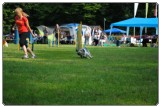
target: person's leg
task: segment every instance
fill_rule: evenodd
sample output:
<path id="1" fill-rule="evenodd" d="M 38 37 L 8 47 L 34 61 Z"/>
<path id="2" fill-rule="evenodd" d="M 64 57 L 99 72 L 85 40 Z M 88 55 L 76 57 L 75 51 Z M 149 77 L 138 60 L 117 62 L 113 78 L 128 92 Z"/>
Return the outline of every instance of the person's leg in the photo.
<path id="1" fill-rule="evenodd" d="M 86 41 L 86 39 L 88 38 L 85 37 L 84 45 L 86 46 L 87 39 Z"/>
<path id="2" fill-rule="evenodd" d="M 33 52 L 29 47 L 29 45 L 28 47 L 29 43 L 26 43 L 25 45 L 27 52 L 31 54 L 33 59 L 34 57 L 35 59 L 35 54 Z M 29 42 L 29 41 L 28 40 L 28 42 Z M 27 46 L 27 44 L 28 44 L 28 45 Z"/>
<path id="3" fill-rule="evenodd" d="M 24 52 L 24 56 L 21 58 L 26 59 L 28 58 L 28 56 L 27 49 L 25 45 L 22 46 Z"/>
<path id="4" fill-rule="evenodd" d="M 103 40 L 101 40 L 99 41 L 101 46 L 103 46 Z"/>
<path id="5" fill-rule="evenodd" d="M 32 56 L 32 58 L 35 58 L 35 55 L 32 50 L 28 47 L 27 50 Z"/>
<path id="6" fill-rule="evenodd" d="M 52 42 L 52 47 L 54 47 L 54 39 Z"/>
<path id="7" fill-rule="evenodd" d="M 56 38 L 56 44 L 58 47 L 58 38 Z"/>
<path id="8" fill-rule="evenodd" d="M 97 40 L 97 47 L 99 44 L 99 40 Z"/>
<path id="9" fill-rule="evenodd" d="M 95 38 L 95 47 L 97 44 L 97 40 Z"/>
<path id="10" fill-rule="evenodd" d="M 25 45 L 22 46 L 24 53 L 24 54 L 28 56 L 27 49 Z"/>
<path id="11" fill-rule="evenodd" d="M 35 55 L 32 50 L 28 47 L 27 49 L 27 53 L 28 51 L 33 57 Z"/>
<path id="12" fill-rule="evenodd" d="M 88 43 L 88 38 L 86 36 L 85 40 L 85 44 L 87 47 Z"/>
<path id="13" fill-rule="evenodd" d="M 98 40 L 96 40 L 95 45 L 96 47 L 98 43 Z"/>
<path id="14" fill-rule="evenodd" d="M 89 37 L 87 37 L 87 45 L 89 45 Z"/>
<path id="15" fill-rule="evenodd" d="M 19 35 L 20 37 L 19 43 L 21 48 L 22 48 L 24 52 L 24 56 L 22 58 L 26 59 L 27 57 L 28 59 L 28 55 L 27 51 L 25 43 L 26 44 L 27 44 L 25 34 L 24 33 Z"/>

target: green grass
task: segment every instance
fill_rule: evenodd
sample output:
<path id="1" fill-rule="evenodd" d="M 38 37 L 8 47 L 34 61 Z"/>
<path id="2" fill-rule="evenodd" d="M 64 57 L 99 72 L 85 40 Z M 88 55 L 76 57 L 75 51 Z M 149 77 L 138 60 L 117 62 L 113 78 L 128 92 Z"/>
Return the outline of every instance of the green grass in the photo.
<path id="1" fill-rule="evenodd" d="M 23 51 L 17 51 L 17 45 L 9 44 L 9 48 L 3 48 L 3 103 L 6 105 L 156 105 L 158 102 L 158 48 L 151 48 L 131 47 L 133 48 L 125 47 L 121 48 L 113 47 L 88 47 L 88 48 L 94 57 L 93 59 L 82 59 L 76 55 L 74 46 L 68 45 L 57 47 L 49 47 L 46 45 L 35 45 L 35 52 L 38 58 L 34 59 L 26 59 L 28 60 L 21 59 Z"/>

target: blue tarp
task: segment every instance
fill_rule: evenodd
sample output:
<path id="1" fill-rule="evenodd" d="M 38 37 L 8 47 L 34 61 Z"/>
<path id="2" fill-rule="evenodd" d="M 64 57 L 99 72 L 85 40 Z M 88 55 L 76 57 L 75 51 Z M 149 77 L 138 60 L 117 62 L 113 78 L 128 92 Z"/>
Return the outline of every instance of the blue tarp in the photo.
<path id="1" fill-rule="evenodd" d="M 116 28 L 112 28 L 112 30 L 110 29 L 104 30 L 105 33 L 111 33 L 109 32 L 114 33 L 126 33 L 126 31 Z"/>
<path id="2" fill-rule="evenodd" d="M 118 22 L 114 23 L 111 24 L 111 27 L 116 26 L 132 27 L 156 27 L 154 28 L 158 27 L 158 18 L 132 18 Z"/>
<path id="3" fill-rule="evenodd" d="M 134 17 L 136 18 L 132 18 L 125 20 L 114 23 L 113 23 L 110 25 L 111 29 L 115 26 L 118 26 L 127 27 L 127 32 L 126 30 L 127 35 L 129 35 L 129 31 L 130 27 L 139 27 L 140 29 L 140 33 L 142 33 L 144 27 L 151 27 L 156 28 L 156 34 L 158 34 L 158 18 L 138 18 Z M 111 36 L 111 31 L 110 34 Z"/>

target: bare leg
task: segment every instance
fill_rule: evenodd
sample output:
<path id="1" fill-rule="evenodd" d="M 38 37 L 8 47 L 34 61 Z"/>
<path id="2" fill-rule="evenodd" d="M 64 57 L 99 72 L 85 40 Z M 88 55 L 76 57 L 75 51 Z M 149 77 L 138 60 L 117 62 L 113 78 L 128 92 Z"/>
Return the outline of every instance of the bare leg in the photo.
<path id="1" fill-rule="evenodd" d="M 25 45 L 23 45 L 23 48 L 24 54 L 28 56 L 27 49 Z"/>
<path id="2" fill-rule="evenodd" d="M 32 50 L 28 47 L 27 50 L 33 57 L 35 55 Z"/>

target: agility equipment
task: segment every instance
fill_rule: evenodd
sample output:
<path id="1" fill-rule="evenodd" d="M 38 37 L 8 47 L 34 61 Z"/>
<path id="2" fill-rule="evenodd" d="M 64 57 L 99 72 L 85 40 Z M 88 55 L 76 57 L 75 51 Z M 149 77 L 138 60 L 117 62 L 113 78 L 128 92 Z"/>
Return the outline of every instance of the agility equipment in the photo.
<path id="1" fill-rule="evenodd" d="M 77 53 L 80 49 L 84 48 L 82 46 L 82 23 L 81 21 L 78 27 L 77 38 L 76 45 L 76 49 Z"/>
<path id="2" fill-rule="evenodd" d="M 48 46 L 51 47 L 54 45 L 53 42 L 55 38 L 54 39 L 54 34 L 53 33 L 47 36 L 48 40 Z"/>
<path id="3" fill-rule="evenodd" d="M 85 46 L 83 49 L 82 38 L 82 23 L 81 21 L 78 27 L 77 37 L 76 44 L 76 51 L 78 55 L 82 58 L 86 58 L 90 59 L 93 58 L 93 57 L 90 52 Z"/>
<path id="4" fill-rule="evenodd" d="M 14 31 L 15 36 L 14 43 L 15 44 L 19 45 L 18 46 L 18 52 L 20 50 L 19 37 L 18 29 L 16 28 Z"/>

